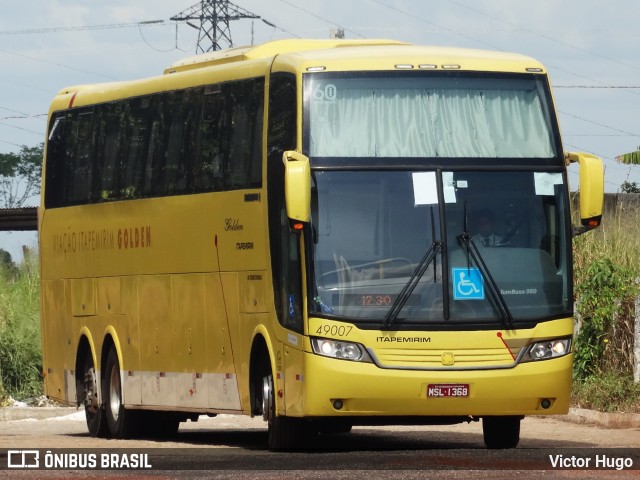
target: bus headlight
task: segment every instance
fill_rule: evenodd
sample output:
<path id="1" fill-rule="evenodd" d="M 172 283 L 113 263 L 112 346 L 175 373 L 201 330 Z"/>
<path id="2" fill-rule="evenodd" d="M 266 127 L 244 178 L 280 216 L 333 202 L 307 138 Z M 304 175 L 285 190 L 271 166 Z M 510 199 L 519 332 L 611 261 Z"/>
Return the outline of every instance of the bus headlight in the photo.
<path id="1" fill-rule="evenodd" d="M 332 358 L 354 361 L 361 362 L 367 362 L 371 363 L 372 359 L 363 345 L 356 343 L 339 340 L 316 338 L 312 338 L 311 343 L 314 353 L 320 355 Z"/>
<path id="2" fill-rule="evenodd" d="M 532 361 L 543 360 L 561 357 L 570 353 L 571 347 L 571 338 L 562 338 L 560 339 L 555 339 L 536 342 L 530 346 L 527 353 L 523 359 L 523 361 Z"/>

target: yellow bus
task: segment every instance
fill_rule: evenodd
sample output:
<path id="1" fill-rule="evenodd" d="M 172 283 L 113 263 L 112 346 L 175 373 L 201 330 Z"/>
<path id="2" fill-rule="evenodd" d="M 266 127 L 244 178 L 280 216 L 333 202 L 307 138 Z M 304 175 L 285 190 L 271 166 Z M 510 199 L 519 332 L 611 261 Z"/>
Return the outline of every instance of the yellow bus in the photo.
<path id="1" fill-rule="evenodd" d="M 420 46 L 385 40 L 286 40 L 199 55 L 171 65 L 162 75 L 142 80 L 64 88 L 52 102 L 49 115 L 40 217 L 42 331 L 46 395 L 84 408 L 90 435 L 114 437 L 176 433 L 180 422 L 223 413 L 262 416 L 267 424 L 271 449 L 297 448 L 311 435 L 347 432 L 355 425 L 456 423 L 482 419 L 485 444 L 492 449 L 516 447 L 522 417 L 568 412 L 572 362 L 572 236 L 600 223 L 603 191 L 603 164 L 592 155 L 564 153 L 545 67 L 533 59 L 513 54 Z M 566 165 L 580 162 L 580 228 L 571 226 Z"/>

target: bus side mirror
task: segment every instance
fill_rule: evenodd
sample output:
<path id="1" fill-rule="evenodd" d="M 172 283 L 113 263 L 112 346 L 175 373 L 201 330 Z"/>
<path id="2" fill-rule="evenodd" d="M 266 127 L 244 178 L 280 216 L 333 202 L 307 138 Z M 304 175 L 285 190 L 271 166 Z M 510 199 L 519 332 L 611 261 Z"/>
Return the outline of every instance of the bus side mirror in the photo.
<path id="1" fill-rule="evenodd" d="M 310 221 L 311 197 L 311 183 L 310 162 L 308 157 L 296 151 L 286 151 L 283 153 L 285 194 L 287 215 L 291 220 L 307 223 Z"/>
<path id="2" fill-rule="evenodd" d="M 574 235 L 580 235 L 599 226 L 601 222 L 604 196 L 604 170 L 602 160 L 593 155 L 585 153 L 566 153 L 567 163 L 579 162 L 580 174 L 580 184 L 579 195 L 581 226 L 574 228 Z"/>

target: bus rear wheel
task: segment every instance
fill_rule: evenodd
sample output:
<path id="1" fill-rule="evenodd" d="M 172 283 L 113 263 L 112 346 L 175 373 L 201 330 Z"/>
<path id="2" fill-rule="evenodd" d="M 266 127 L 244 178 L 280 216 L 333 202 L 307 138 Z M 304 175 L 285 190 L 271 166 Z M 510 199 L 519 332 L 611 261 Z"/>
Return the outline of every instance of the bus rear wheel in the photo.
<path id="1" fill-rule="evenodd" d="M 276 404 L 274 394 L 274 388 L 273 377 L 271 374 L 263 378 L 262 405 L 263 417 L 268 425 L 268 445 L 271 450 L 290 450 L 299 449 L 302 445 L 305 436 L 304 419 L 276 415 Z"/>
<path id="2" fill-rule="evenodd" d="M 103 438 L 108 436 L 109 431 L 106 418 L 105 410 L 99 401 L 98 394 L 98 379 L 91 353 L 87 352 L 83 370 L 82 393 L 82 402 L 84 406 L 86 421 L 89 433 L 93 437 L 99 437 Z"/>
<path id="3" fill-rule="evenodd" d="M 133 435 L 137 430 L 137 417 L 136 412 L 127 411 L 124 407 L 122 393 L 120 368 L 117 354 L 114 348 L 111 348 L 107 357 L 103 387 L 103 396 L 105 400 L 105 414 L 109 431 L 112 438 L 127 438 Z"/>
<path id="4" fill-rule="evenodd" d="M 507 449 L 514 448 L 518 445 L 520 436 L 520 427 L 521 417 L 517 416 L 489 416 L 482 419 L 484 442 L 487 448 L 494 449 Z"/>

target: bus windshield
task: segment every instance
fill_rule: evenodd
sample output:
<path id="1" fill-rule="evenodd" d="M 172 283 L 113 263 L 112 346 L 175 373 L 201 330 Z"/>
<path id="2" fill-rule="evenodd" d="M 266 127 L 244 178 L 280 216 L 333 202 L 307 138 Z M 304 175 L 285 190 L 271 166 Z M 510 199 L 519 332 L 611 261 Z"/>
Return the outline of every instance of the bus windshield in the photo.
<path id="1" fill-rule="evenodd" d="M 432 259 L 398 313 L 398 321 L 404 325 L 465 324 L 502 321 L 500 309 L 490 291 L 489 275 L 515 322 L 558 317 L 570 313 L 568 280 L 567 201 L 562 174 L 531 171 L 502 172 L 455 171 L 438 173 L 434 171 L 315 171 L 313 208 L 315 299 L 314 312 L 374 322 L 382 322 L 430 247 L 436 242 L 444 247 Z M 486 272 L 475 256 L 470 255 L 461 238 L 466 234 L 485 266 Z"/>
<path id="2" fill-rule="evenodd" d="M 551 158 L 556 156 L 546 77 L 527 74 L 486 74 L 440 71 L 436 72 L 416 72 L 317 74 L 307 74 L 305 88 L 305 98 L 308 111 L 308 150 L 311 157 L 377 157 L 516 158 Z"/>

